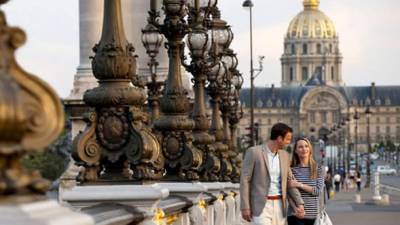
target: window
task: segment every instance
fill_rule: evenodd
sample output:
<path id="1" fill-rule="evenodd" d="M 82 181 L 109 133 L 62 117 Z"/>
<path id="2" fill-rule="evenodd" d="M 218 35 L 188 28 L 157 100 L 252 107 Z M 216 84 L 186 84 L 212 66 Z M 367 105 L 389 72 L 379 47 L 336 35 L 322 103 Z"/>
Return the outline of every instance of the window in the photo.
<path id="1" fill-rule="evenodd" d="M 326 123 L 327 121 L 327 113 L 325 112 L 321 112 L 321 121 L 322 123 Z"/>
<path id="2" fill-rule="evenodd" d="M 322 76 L 322 67 L 318 66 L 317 68 L 316 66 L 316 74 L 320 76 Z"/>
<path id="3" fill-rule="evenodd" d="M 290 67 L 290 75 L 289 80 L 292 81 L 293 81 L 293 67 Z"/>
<path id="4" fill-rule="evenodd" d="M 378 116 L 376 119 L 376 123 L 380 123 L 380 118 Z"/>
<path id="5" fill-rule="evenodd" d="M 331 70 L 331 80 L 334 81 L 335 79 L 334 68 L 332 65 Z"/>
<path id="6" fill-rule="evenodd" d="M 307 81 L 308 79 L 308 67 L 302 67 L 302 79 L 303 81 Z"/>
<path id="7" fill-rule="evenodd" d="M 315 123 L 315 112 L 310 112 L 309 116 L 310 114 L 310 121 L 311 123 Z"/>
<path id="8" fill-rule="evenodd" d="M 339 113 L 338 112 L 334 112 L 333 115 L 333 121 L 334 123 L 338 123 L 339 119 Z"/>
<path id="9" fill-rule="evenodd" d="M 269 117 L 268 119 L 267 122 L 268 120 L 268 125 L 272 124 L 271 123 L 271 119 Z"/>
<path id="10" fill-rule="evenodd" d="M 295 44 L 292 44 L 291 47 L 291 52 L 292 54 L 296 54 Z"/>
<path id="11" fill-rule="evenodd" d="M 376 126 L 376 133 L 380 133 L 380 127 L 378 126 Z"/>
<path id="12" fill-rule="evenodd" d="M 307 44 L 303 44 L 303 54 L 308 54 L 308 48 Z"/>
<path id="13" fill-rule="evenodd" d="M 333 47 L 331 43 L 329 46 L 329 52 L 332 53 L 333 53 Z"/>
<path id="14" fill-rule="evenodd" d="M 317 44 L 317 54 L 322 54 L 321 48 L 321 44 Z"/>
<path id="15" fill-rule="evenodd" d="M 387 117 L 386 119 L 386 123 L 390 123 L 390 117 Z"/>
<path id="16" fill-rule="evenodd" d="M 386 133 L 387 135 L 390 134 L 391 130 L 390 126 L 387 126 L 386 129 Z"/>

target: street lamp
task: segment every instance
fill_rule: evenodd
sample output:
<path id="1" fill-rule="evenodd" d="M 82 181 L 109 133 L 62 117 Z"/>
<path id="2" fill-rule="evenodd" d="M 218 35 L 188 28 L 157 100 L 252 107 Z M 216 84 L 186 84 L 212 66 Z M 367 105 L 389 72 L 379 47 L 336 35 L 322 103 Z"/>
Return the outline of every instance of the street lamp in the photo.
<path id="1" fill-rule="evenodd" d="M 345 120 L 346 120 L 347 128 L 347 136 L 346 134 L 347 142 L 347 152 L 346 156 L 347 160 L 346 159 L 347 168 L 347 172 L 349 175 L 350 167 L 351 150 L 351 146 L 350 128 L 350 122 L 351 120 L 350 113 L 348 113 Z"/>
<path id="2" fill-rule="evenodd" d="M 252 9 L 254 5 L 251 0 L 245 0 L 242 5 L 244 8 L 248 8 L 249 9 L 250 21 L 250 118 L 251 138 L 250 145 L 254 147 L 255 142 L 254 131 L 254 78 L 253 57 L 253 47 L 252 20 Z"/>
<path id="3" fill-rule="evenodd" d="M 360 119 L 360 117 L 357 110 L 355 110 L 355 114 L 354 114 L 353 118 L 355 121 L 355 136 L 354 145 L 356 157 L 355 159 L 356 163 L 356 170 L 357 172 L 359 168 L 358 157 L 358 145 L 357 147 L 358 143 L 358 119 Z"/>
<path id="4" fill-rule="evenodd" d="M 371 151 L 370 130 L 370 117 L 372 113 L 370 110 L 369 106 L 368 105 L 365 111 L 366 118 L 367 122 L 367 145 L 368 149 L 367 160 L 367 180 L 365 186 L 365 188 L 369 188 L 370 187 L 371 175 L 370 166 L 371 162 L 370 155 Z"/>
<path id="5" fill-rule="evenodd" d="M 151 81 L 147 82 L 148 94 L 148 105 L 151 112 L 151 122 L 153 122 L 159 118 L 160 112 L 160 104 L 159 99 L 161 95 L 161 89 L 164 82 L 157 81 L 157 67 L 159 64 L 156 59 L 160 48 L 164 40 L 163 36 L 160 33 L 159 28 L 155 26 L 159 17 L 159 13 L 157 4 L 157 0 L 151 0 L 151 9 L 148 13 L 148 23 L 142 31 L 142 42 L 150 59 L 148 63 L 149 69 L 150 69 Z"/>
<path id="6" fill-rule="evenodd" d="M 340 170 L 341 168 L 341 155 L 342 157 L 341 150 L 341 146 L 342 148 L 341 141 L 342 136 L 341 133 L 341 127 L 342 129 L 341 121 L 338 121 L 338 123 L 336 127 L 337 135 L 337 169 Z"/>
<path id="7" fill-rule="evenodd" d="M 336 125 L 332 125 L 334 126 L 331 129 L 332 134 L 333 138 L 332 139 L 332 143 L 331 156 L 333 172 L 335 173 L 336 171 L 336 155 L 337 157 L 336 148 L 336 140 L 337 136 L 336 131 Z"/>

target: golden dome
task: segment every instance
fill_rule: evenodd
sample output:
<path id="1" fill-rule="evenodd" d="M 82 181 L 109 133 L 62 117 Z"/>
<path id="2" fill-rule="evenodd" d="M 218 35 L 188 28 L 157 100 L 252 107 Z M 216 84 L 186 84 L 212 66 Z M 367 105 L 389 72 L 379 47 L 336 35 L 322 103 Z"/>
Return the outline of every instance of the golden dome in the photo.
<path id="1" fill-rule="evenodd" d="M 336 30 L 334 24 L 327 15 L 318 9 L 319 4 L 319 0 L 303 0 L 304 10 L 301 12 L 291 21 L 287 31 L 287 37 L 292 38 L 332 38 L 336 37 Z"/>

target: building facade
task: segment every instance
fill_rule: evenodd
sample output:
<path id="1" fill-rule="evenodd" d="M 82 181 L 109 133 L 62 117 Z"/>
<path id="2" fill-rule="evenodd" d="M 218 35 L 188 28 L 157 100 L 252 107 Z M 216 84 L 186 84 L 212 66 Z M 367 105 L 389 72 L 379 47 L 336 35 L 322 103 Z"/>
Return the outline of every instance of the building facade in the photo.
<path id="1" fill-rule="evenodd" d="M 330 138 L 331 140 L 342 141 L 347 145 L 353 145 L 357 143 L 358 150 L 365 151 L 367 146 L 367 117 L 365 113 L 367 106 L 372 112 L 369 117 L 370 136 L 372 144 L 390 140 L 394 143 L 400 143 L 400 86 L 377 86 L 373 83 L 369 86 L 345 86 L 342 77 L 342 57 L 339 45 L 339 39 L 334 24 L 324 13 L 319 10 L 319 0 L 303 0 L 304 10 L 297 15 L 290 23 L 284 41 L 284 51 L 281 58 L 282 68 L 282 78 L 281 87 L 274 86 L 255 89 L 255 104 L 254 109 L 255 121 L 259 126 L 258 132 L 260 141 L 268 139 L 272 125 L 278 122 L 284 122 L 294 128 L 295 136 L 307 136 L 314 140 Z M 242 136 L 249 132 L 244 129 L 250 125 L 250 89 L 243 89 L 241 93 L 241 101 L 243 105 L 244 117 L 241 121 L 240 130 L 238 136 Z M 340 132 L 335 132 L 335 136 L 329 135 L 332 128 L 338 124 L 342 127 Z M 359 116 L 359 120 L 353 119 L 356 112 Z"/>

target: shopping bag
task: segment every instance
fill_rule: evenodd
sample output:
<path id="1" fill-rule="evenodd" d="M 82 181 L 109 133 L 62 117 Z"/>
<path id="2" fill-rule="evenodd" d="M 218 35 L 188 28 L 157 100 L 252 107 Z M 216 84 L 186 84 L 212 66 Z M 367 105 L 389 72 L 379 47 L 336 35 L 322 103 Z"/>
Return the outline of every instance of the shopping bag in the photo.
<path id="1" fill-rule="evenodd" d="M 314 223 L 314 225 L 333 225 L 332 222 L 329 217 L 325 210 L 322 210 L 318 215 Z"/>

